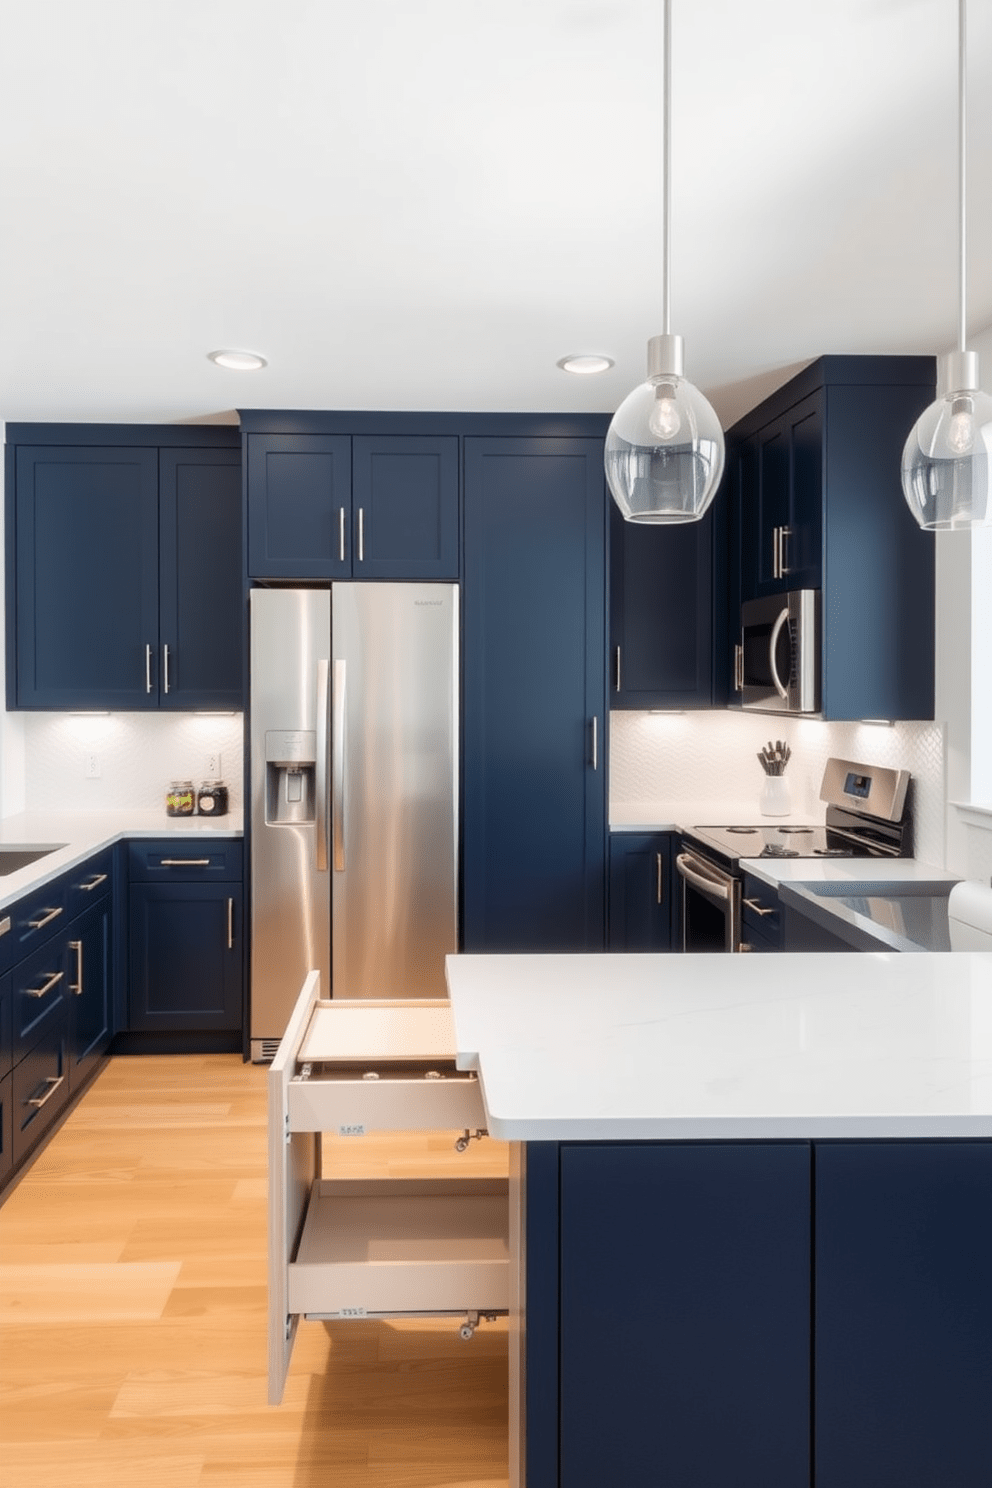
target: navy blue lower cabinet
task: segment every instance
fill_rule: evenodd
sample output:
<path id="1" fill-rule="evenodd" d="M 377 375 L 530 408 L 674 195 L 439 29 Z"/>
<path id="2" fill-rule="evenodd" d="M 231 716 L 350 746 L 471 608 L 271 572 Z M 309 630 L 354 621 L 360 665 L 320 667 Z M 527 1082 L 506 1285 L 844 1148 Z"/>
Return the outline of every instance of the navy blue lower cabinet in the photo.
<path id="1" fill-rule="evenodd" d="M 810 1150 L 807 1144 L 637 1144 L 562 1145 L 560 1180 L 560 1488 L 599 1488 L 610 1482 L 629 1488 L 712 1488 L 808 1488 L 810 1477 Z M 543 1307 L 528 1281 L 528 1310 Z M 528 1488 L 545 1488 L 545 1481 L 528 1481 Z"/>
<path id="2" fill-rule="evenodd" d="M 129 1031 L 189 1032 L 240 1029 L 242 1012 L 242 884 L 181 881 L 131 883 L 129 918 Z"/>
<path id="3" fill-rule="evenodd" d="M 112 902 L 109 893 L 71 923 L 67 931 L 69 1031 L 68 1068 L 70 1094 L 79 1090 L 109 1047 L 112 1034 L 113 1007 Z"/>
<path id="4" fill-rule="evenodd" d="M 0 1081 L 0 1189 L 9 1175 L 13 1164 L 12 1097 L 12 1075 L 8 1072 Z"/>
<path id="5" fill-rule="evenodd" d="M 469 438 L 465 439 L 463 631 L 464 781 L 463 840 L 463 948 L 467 951 L 582 951 L 602 949 L 605 938 L 606 864 L 606 681 L 604 672 L 606 499 L 600 438 Z"/>
<path id="6" fill-rule="evenodd" d="M 992 1233 L 992 1142 L 818 1143 L 815 1156 L 816 1225 L 815 1358 L 815 1488 L 987 1488 L 992 1481 L 992 1270 L 989 1265 L 989 1237 Z"/>
<path id="7" fill-rule="evenodd" d="M 667 951 L 680 942 L 678 933 L 679 923 L 676 900 L 678 878 L 673 869 L 674 846 L 678 835 L 670 833 L 634 833 L 612 832 L 609 839 L 609 948 L 613 951 Z"/>

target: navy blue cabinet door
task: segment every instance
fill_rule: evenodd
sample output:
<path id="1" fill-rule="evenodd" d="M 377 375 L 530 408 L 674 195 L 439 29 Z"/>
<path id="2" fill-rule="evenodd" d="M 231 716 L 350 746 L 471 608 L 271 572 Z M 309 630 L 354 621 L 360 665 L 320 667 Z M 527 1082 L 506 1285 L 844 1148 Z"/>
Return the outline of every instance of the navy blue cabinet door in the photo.
<path id="1" fill-rule="evenodd" d="M 241 546 L 241 486 L 239 451 L 163 449 L 160 454 L 160 638 L 159 705 L 179 710 L 243 708 L 243 612 Z"/>
<path id="2" fill-rule="evenodd" d="M 743 568 L 744 599 L 802 588 L 819 588 L 821 583 L 824 434 L 824 395 L 819 391 L 778 417 L 748 441 L 748 455 L 742 471 L 744 478 L 741 490 L 744 555 Z"/>
<path id="3" fill-rule="evenodd" d="M 129 934 L 129 1027 L 131 1031 L 160 1031 L 237 1030 L 241 1025 L 242 997 L 242 886 L 236 883 L 173 882 L 132 884 L 130 891 Z"/>
<path id="4" fill-rule="evenodd" d="M 71 923 L 67 933 L 67 962 L 66 975 L 69 987 L 69 1091 L 73 1093 L 78 1090 L 110 1043 L 112 1015 L 111 899 L 109 895 Z"/>
<path id="5" fill-rule="evenodd" d="M 625 522 L 614 502 L 610 501 L 610 606 L 611 706 L 618 708 L 687 708 L 712 706 L 714 699 L 713 618 L 714 507 L 699 522 L 657 526 Z"/>
<path id="6" fill-rule="evenodd" d="M 816 1224 L 815 1377 L 815 1488 L 933 1488 L 934 1484 L 987 1488 L 992 1479 L 992 1279 L 988 1261 L 988 1238 L 992 1230 L 992 1146 L 989 1142 L 818 1144 L 815 1155 Z"/>
<path id="7" fill-rule="evenodd" d="M 615 832 L 609 835 L 609 948 L 613 951 L 668 951 L 676 941 L 675 876 L 673 872 L 673 845 L 677 838 L 671 833 L 637 834 Z"/>
<path id="8" fill-rule="evenodd" d="M 463 945 L 469 951 L 593 950 L 603 948 L 605 924 L 605 547 L 606 499 L 600 439 L 479 438 L 465 439 L 463 696 L 464 702 Z"/>
<path id="9" fill-rule="evenodd" d="M 353 572 L 354 578 L 431 580 L 458 579 L 458 437 L 355 437 L 353 443 Z"/>
<path id="10" fill-rule="evenodd" d="M 352 566 L 351 438 L 347 435 L 252 434 L 247 437 L 248 539 L 248 574 L 254 578 L 296 578 L 329 579 L 351 577 Z"/>
<path id="11" fill-rule="evenodd" d="M 563 1145 L 561 1152 L 560 1305 L 560 1488 L 601 1488 L 606 1482 L 627 1488 L 709 1488 L 720 1483 L 742 1488 L 808 1488 L 810 1477 L 810 1152 L 807 1144 L 640 1144 Z"/>
<path id="12" fill-rule="evenodd" d="M 18 447 L 16 461 L 16 706 L 23 708 L 140 710 L 157 707 L 158 575 L 158 453 L 154 448 Z"/>

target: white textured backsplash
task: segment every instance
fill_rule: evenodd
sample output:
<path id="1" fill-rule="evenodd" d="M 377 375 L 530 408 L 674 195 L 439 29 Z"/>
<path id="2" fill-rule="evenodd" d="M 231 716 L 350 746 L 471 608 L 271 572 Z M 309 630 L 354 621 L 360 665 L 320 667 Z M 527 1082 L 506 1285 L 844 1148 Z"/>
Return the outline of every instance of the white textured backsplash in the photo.
<path id="1" fill-rule="evenodd" d="M 654 801 L 675 806 L 680 801 L 711 801 L 715 809 L 724 803 L 735 806 L 753 797 L 755 810 L 764 775 L 756 755 L 769 740 L 783 739 L 793 751 L 786 773 L 794 812 L 819 821 L 825 809 L 818 798 L 825 762 L 832 756 L 879 766 L 908 769 L 913 777 L 915 856 L 932 864 L 943 865 L 945 848 L 943 728 L 938 722 L 901 722 L 886 727 L 861 723 L 832 723 L 734 711 L 713 710 L 688 714 L 613 711 L 610 721 L 610 798 L 612 807 Z"/>
<path id="2" fill-rule="evenodd" d="M 167 783 L 173 778 L 190 778 L 196 787 L 206 776 L 206 755 L 219 752 L 222 778 L 228 787 L 231 808 L 242 805 L 243 714 L 153 713 L 107 714 L 21 713 L 24 727 L 25 808 L 29 810 L 62 809 L 83 810 L 163 807 Z M 86 778 L 85 767 L 88 754 L 97 755 L 100 778 Z"/>

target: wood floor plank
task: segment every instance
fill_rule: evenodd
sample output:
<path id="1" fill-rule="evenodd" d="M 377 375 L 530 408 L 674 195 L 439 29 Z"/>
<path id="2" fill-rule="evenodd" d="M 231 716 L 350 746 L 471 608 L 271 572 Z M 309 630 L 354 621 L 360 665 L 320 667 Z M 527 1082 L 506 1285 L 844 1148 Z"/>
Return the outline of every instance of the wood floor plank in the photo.
<path id="1" fill-rule="evenodd" d="M 471 1343 L 460 1340 L 454 1320 L 301 1322 L 283 1405 L 267 1406 L 267 1275 L 266 1072 L 231 1055 L 131 1057 L 109 1061 L 76 1110 L 0 1210 L 0 1482 L 3 1488 L 34 1488 L 51 1480 L 114 1488 L 310 1488 L 504 1488 L 506 1480 L 506 1323 L 482 1324 Z M 453 1133 L 400 1133 L 351 1142 L 325 1138 L 325 1168 L 348 1175 L 504 1175 L 507 1149 L 487 1140 L 456 1154 Z"/>

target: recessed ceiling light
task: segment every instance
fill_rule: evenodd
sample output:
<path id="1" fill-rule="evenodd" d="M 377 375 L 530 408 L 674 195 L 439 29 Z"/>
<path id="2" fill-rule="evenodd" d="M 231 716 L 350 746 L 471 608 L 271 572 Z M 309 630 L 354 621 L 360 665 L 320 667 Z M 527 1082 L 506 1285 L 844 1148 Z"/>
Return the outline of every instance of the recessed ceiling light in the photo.
<path id="1" fill-rule="evenodd" d="M 259 353 L 244 350 L 222 349 L 208 353 L 208 358 L 216 364 L 229 370 L 244 371 L 253 371 L 263 369 L 267 364 L 267 359 Z"/>
<path id="2" fill-rule="evenodd" d="M 556 364 L 559 368 L 567 372 L 579 375 L 592 375 L 605 372 L 615 365 L 614 360 L 607 356 L 599 354 L 570 354 L 558 360 Z"/>

